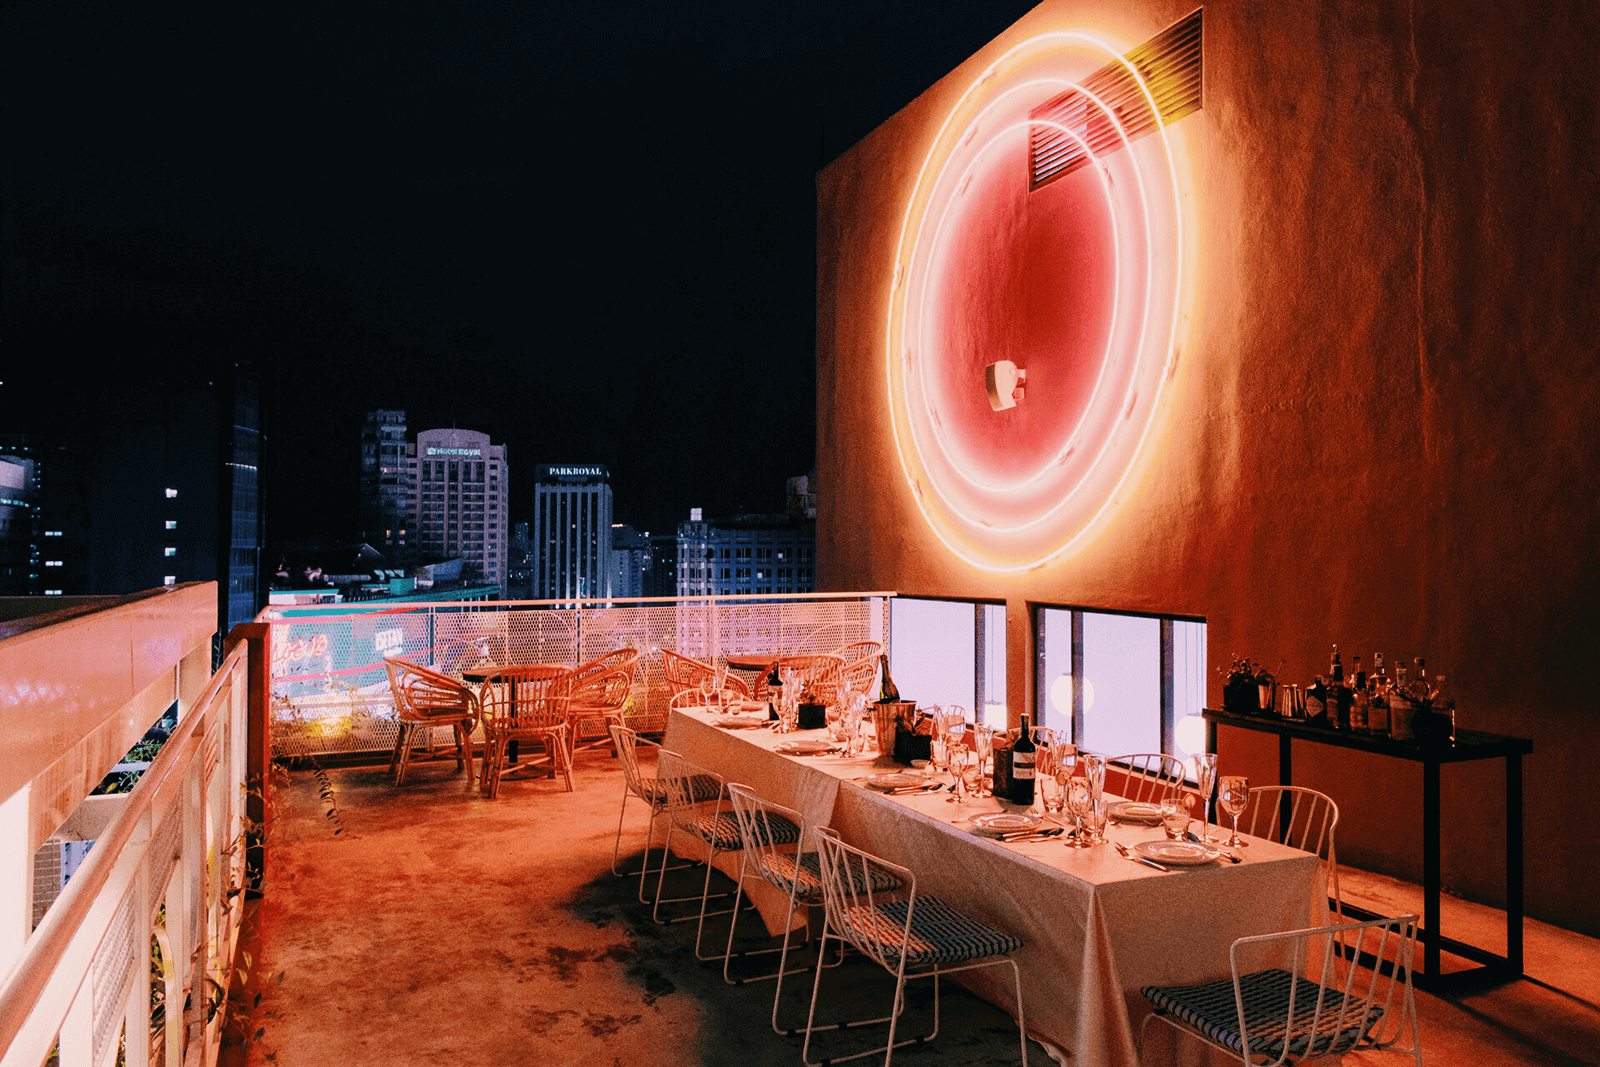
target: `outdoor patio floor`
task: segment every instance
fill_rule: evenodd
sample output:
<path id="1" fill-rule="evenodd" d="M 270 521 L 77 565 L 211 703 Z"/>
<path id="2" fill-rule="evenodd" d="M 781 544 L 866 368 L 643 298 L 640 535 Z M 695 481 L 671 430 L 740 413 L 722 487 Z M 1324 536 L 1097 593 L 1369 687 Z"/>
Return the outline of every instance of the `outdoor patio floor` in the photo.
<path id="1" fill-rule="evenodd" d="M 279 1067 L 399 1067 L 446 1062 L 471 1067 L 527 1062 L 583 1065 L 800 1064 L 800 1038 L 775 1035 L 768 1026 L 773 983 L 725 986 L 719 964 L 694 962 L 694 923 L 658 927 L 635 897 L 637 884 L 609 873 L 623 781 L 619 765 L 604 749 L 579 753 L 574 793 L 551 781 L 507 782 L 495 802 L 480 798 L 452 762 L 418 763 L 398 790 L 380 766 L 291 771 L 276 785 L 265 893 L 252 904 L 225 1063 Z M 1527 924 L 1528 979 L 1444 998 L 1418 993 L 1425 1064 L 1570 1065 L 1600 1063 L 1600 942 L 1532 921 Z M 896 1052 L 895 1062 L 925 1065 L 1019 1063 L 1016 1028 L 1007 1015 L 945 982 L 940 1035 L 930 1044 Z M 889 996 L 893 986 L 884 973 L 855 959 L 823 980 L 835 1004 Z M 1416 887 L 1350 871 L 1345 877 L 1346 896 L 1407 909 L 1418 898 Z M 1454 935 L 1492 947 L 1503 928 L 1498 913 L 1452 901 L 1446 923 Z M 636 868 L 644 832 L 643 807 L 631 803 L 624 835 L 624 865 Z M 785 1015 L 803 1020 L 812 978 L 802 973 L 785 982 Z M 926 1019 L 926 981 L 912 1002 L 913 1027 Z M 1369 1054 L 1346 1062 L 1395 1062 L 1392 1056 Z M 1031 1062 L 1049 1063 L 1040 1045 L 1030 1045 Z"/>

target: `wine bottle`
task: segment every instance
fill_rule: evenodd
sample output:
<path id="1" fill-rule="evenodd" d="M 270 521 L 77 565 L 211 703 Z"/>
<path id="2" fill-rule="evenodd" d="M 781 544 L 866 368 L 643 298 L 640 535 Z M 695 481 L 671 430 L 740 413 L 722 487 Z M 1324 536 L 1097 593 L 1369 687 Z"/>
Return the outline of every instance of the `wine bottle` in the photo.
<path id="1" fill-rule="evenodd" d="M 783 683 L 776 660 L 773 665 L 765 683 L 770 694 L 768 703 L 769 721 L 778 721 L 780 717 L 778 707 L 782 702 L 783 696 Z"/>
<path id="2" fill-rule="evenodd" d="M 1330 667 L 1330 678 L 1328 684 L 1327 709 L 1329 725 L 1336 729 L 1349 729 L 1350 695 L 1344 681 L 1344 672 L 1337 644 L 1334 645 Z"/>
<path id="3" fill-rule="evenodd" d="M 1370 695 L 1368 690 L 1366 674 L 1361 665 L 1361 656 L 1356 655 L 1352 657 L 1352 669 L 1353 679 L 1351 689 L 1351 702 L 1349 716 L 1350 729 L 1354 732 L 1364 734 L 1369 732 L 1369 713 Z"/>
<path id="4" fill-rule="evenodd" d="M 1035 789 L 1035 770 L 1037 751 L 1031 732 L 1030 716 L 1024 713 L 1021 719 L 1021 732 L 1013 746 L 1011 755 L 1012 763 L 1011 800 L 1014 804 L 1029 806 L 1033 805 Z"/>
<path id="5" fill-rule="evenodd" d="M 891 677 L 888 658 L 887 654 L 880 654 L 881 676 L 878 703 L 892 703 L 901 701 L 900 694 Z"/>
<path id="6" fill-rule="evenodd" d="M 1437 682 L 1434 694 L 1434 713 L 1440 717 L 1439 721 L 1442 727 L 1445 718 L 1448 718 L 1448 740 L 1453 746 L 1456 742 L 1456 710 L 1453 695 L 1448 686 L 1446 675 L 1442 673 L 1437 676 Z"/>

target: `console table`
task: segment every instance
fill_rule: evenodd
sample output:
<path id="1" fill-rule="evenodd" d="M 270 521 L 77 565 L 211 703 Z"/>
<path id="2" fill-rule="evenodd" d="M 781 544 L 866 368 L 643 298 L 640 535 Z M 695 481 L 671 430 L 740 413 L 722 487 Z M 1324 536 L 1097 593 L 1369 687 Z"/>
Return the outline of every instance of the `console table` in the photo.
<path id="1" fill-rule="evenodd" d="M 1422 764 L 1423 882 L 1424 898 L 1423 921 L 1419 936 L 1424 945 L 1423 966 L 1414 976 L 1418 987 L 1429 989 L 1481 977 L 1513 979 L 1523 975 L 1524 859 L 1522 797 L 1522 756 L 1532 753 L 1531 739 L 1460 730 L 1455 741 L 1420 744 L 1341 731 L 1301 721 L 1250 715 L 1226 710 L 1205 709 L 1207 752 L 1217 752 L 1217 725 L 1278 735 L 1279 784 L 1292 784 L 1292 743 L 1297 740 L 1373 753 Z M 1440 769 L 1441 765 L 1499 758 L 1506 762 L 1505 835 L 1507 951 L 1505 956 L 1442 935 L 1440 919 L 1441 870 L 1440 855 Z M 1479 967 L 1445 976 L 1441 971 L 1441 951 L 1480 963 Z M 1346 904 L 1343 912 L 1358 920 L 1380 917 L 1375 913 Z"/>

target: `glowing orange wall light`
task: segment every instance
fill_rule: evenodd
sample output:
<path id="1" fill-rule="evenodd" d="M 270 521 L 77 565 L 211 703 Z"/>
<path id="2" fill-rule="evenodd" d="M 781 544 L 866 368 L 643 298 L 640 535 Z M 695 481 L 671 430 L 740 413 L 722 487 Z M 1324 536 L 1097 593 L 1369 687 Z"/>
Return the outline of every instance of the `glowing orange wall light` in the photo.
<path id="1" fill-rule="evenodd" d="M 957 557 L 986 570 L 1009 573 L 1039 566 L 1071 548 L 1106 514 L 1151 434 L 1172 363 L 1178 330 L 1183 254 L 1182 197 L 1172 143 L 1147 83 L 1117 49 L 1088 33 L 1061 31 L 1037 35 L 1005 52 L 965 89 L 933 139 L 908 202 L 898 243 L 887 316 L 886 369 L 891 423 L 899 459 L 918 506 L 938 539 Z M 1083 87 L 1082 78 L 1110 62 L 1121 64 L 1136 84 L 1156 128 L 1151 136 L 1134 137 L 1108 103 Z M 1090 157 L 1089 165 L 1032 192 L 1028 190 L 1029 129 L 1043 125 L 1060 131 Z M 1116 149 L 1096 156 L 1074 128 L 1030 117 L 1033 108 L 1073 88 L 1118 132 Z M 994 396 L 995 365 L 1023 370 L 1026 390 L 1015 405 Z"/>

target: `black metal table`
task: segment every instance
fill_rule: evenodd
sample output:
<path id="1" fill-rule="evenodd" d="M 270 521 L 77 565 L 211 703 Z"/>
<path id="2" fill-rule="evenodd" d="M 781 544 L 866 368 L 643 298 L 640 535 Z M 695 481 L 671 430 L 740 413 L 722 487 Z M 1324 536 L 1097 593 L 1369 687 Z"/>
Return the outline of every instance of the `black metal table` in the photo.
<path id="1" fill-rule="evenodd" d="M 1424 947 L 1423 968 L 1414 975 L 1418 987 L 1433 989 L 1475 978 L 1517 978 L 1523 975 L 1524 861 L 1522 800 L 1522 756 L 1532 753 L 1531 739 L 1460 730 L 1455 741 L 1420 744 L 1352 733 L 1299 721 L 1263 717 L 1207 708 L 1203 713 L 1207 726 L 1206 751 L 1216 753 L 1218 724 L 1278 735 L 1279 784 L 1292 784 L 1292 743 L 1296 740 L 1357 750 L 1422 764 L 1423 879 L 1424 901 L 1422 928 L 1418 932 Z M 1444 764 L 1501 758 L 1505 761 L 1506 793 L 1506 822 L 1505 835 L 1507 951 L 1505 956 L 1442 935 L 1440 918 L 1441 873 L 1440 798 L 1440 767 Z M 1441 971 L 1441 952 L 1446 950 L 1481 966 L 1446 976 Z M 1345 903 L 1344 913 L 1359 920 L 1381 917 L 1375 913 Z"/>

